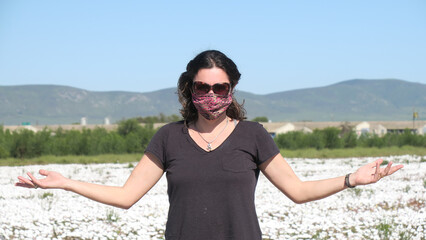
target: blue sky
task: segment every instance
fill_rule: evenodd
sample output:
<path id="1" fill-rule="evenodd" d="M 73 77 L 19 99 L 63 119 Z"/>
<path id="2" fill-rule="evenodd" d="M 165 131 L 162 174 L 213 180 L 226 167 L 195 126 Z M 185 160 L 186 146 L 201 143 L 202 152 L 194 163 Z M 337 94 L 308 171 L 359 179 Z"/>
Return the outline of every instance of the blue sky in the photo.
<path id="1" fill-rule="evenodd" d="M 201 51 L 209 49 L 218 49 L 234 60 L 243 74 L 237 89 L 259 94 L 330 85 L 341 81 L 358 78 L 365 79 L 395 78 L 413 82 L 426 83 L 426 0 L 402 1 L 369 1 L 365 0 L 349 1 L 181 1 L 156 1 L 152 3 L 141 1 L 52 1 L 0 0 L 0 85 L 45 84 L 65 85 L 95 91 L 124 91 L 147 92 L 175 86 L 188 61 Z"/>

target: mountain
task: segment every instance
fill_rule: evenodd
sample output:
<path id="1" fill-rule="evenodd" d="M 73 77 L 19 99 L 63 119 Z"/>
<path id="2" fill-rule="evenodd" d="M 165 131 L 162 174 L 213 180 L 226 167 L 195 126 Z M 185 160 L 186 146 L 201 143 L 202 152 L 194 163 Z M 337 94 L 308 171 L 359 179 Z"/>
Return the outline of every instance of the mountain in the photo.
<path id="1" fill-rule="evenodd" d="M 0 86 L 0 124 L 9 125 L 19 125 L 23 122 L 29 122 L 33 124 L 69 124 L 79 122 L 82 117 L 86 117 L 89 124 L 98 124 L 103 122 L 105 117 L 109 117 L 112 122 L 127 118 L 140 116 L 157 115 L 161 113 L 168 115 L 173 113 L 177 114 L 180 105 L 177 100 L 176 90 L 171 88 L 153 92 L 146 93 L 124 92 L 115 91 L 111 92 L 94 92 L 71 87 L 50 85 L 24 85 L 22 86 Z"/>
<path id="2" fill-rule="evenodd" d="M 249 119 L 259 116 L 265 116 L 274 121 L 319 121 L 408 120 L 412 119 L 413 110 L 419 112 L 420 118 L 425 119 L 426 115 L 426 84 L 414 83 L 395 79 L 369 80 L 356 79 L 340 82 L 329 86 L 286 91 L 263 95 L 259 95 L 242 91 L 236 91 L 236 97 L 241 104 L 244 100 L 244 106 L 247 111 Z M 101 124 L 106 116 L 113 122 L 126 118 L 157 115 L 161 113 L 166 115 L 179 114 L 180 105 L 177 99 L 176 88 L 170 88 L 152 92 L 143 93 L 115 91 L 109 92 L 95 92 L 71 87 L 50 85 L 24 85 L 20 86 L 0 86 L 0 124 L 9 125 L 18 125 L 25 121 L 34 124 L 67 124 L 79 122 L 82 117 L 87 117 L 88 124 Z"/>
<path id="3" fill-rule="evenodd" d="M 303 120 L 314 121 L 336 121 L 387 120 L 412 120 L 413 110 L 417 111 L 422 119 L 426 119 L 426 84 L 415 83 L 394 79 L 372 80 L 368 80 L 354 79 L 323 87 L 296 90 L 292 91 L 280 92 L 252 98 L 248 97 L 246 101 L 248 112 L 256 112 L 256 116 L 268 116 L 270 119 L 284 121 L 299 121 Z"/>

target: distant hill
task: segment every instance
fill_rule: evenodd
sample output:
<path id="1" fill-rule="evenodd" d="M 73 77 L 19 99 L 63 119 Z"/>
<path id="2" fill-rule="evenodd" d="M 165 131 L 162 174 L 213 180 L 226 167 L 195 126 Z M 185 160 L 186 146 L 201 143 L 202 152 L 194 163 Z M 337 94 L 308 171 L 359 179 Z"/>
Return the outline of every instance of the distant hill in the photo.
<path id="1" fill-rule="evenodd" d="M 354 79 L 323 87 L 296 90 L 274 93 L 261 96 L 257 95 L 252 98 L 250 94 L 246 99 L 247 111 L 251 113 L 256 112 L 255 116 L 267 116 L 271 119 L 277 121 L 299 121 L 303 120 L 314 121 L 331 121 L 392 120 L 412 120 L 413 109 L 419 113 L 420 118 L 426 120 L 426 84 L 415 83 L 394 79 L 372 80 L 368 80 Z"/>
<path id="2" fill-rule="evenodd" d="M 324 121 L 397 120 L 411 120 L 414 108 L 419 114 L 421 119 L 426 119 L 426 84 L 414 83 L 395 79 L 369 80 L 355 79 L 323 87 L 294 90 L 263 95 L 259 95 L 237 90 L 236 96 L 239 102 L 243 101 L 248 114 L 249 119 L 259 116 L 265 116 L 274 121 Z M 113 122 L 126 118 L 157 115 L 161 113 L 166 115 L 177 114 L 180 108 L 175 87 L 152 92 L 143 93 L 114 91 L 110 92 L 95 92 L 71 87 L 50 85 L 23 85 L 21 86 L 0 86 L 0 124 L 9 125 L 18 125 L 24 122 L 29 122 L 34 125 L 39 124 L 63 124 L 78 123 L 82 117 L 86 117 L 89 124 L 101 124 L 106 116 Z"/>

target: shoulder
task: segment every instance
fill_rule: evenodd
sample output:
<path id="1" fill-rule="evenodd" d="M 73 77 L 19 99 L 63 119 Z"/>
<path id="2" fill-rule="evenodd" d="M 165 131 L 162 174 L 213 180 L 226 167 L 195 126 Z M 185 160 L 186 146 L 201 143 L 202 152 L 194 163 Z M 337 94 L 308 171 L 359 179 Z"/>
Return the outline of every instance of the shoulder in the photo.
<path id="1" fill-rule="evenodd" d="M 167 130 L 180 128 L 184 127 L 184 121 L 182 121 L 184 120 L 180 121 L 168 123 L 159 128 L 159 130 L 165 131 Z"/>
<path id="2" fill-rule="evenodd" d="M 257 122 L 247 121 L 240 121 L 237 126 L 239 130 L 239 134 L 240 133 L 245 136 L 250 137 L 261 135 L 268 134 L 267 130 L 263 127 L 263 125 Z"/>
<path id="3" fill-rule="evenodd" d="M 162 142 L 164 143 L 168 141 L 170 139 L 175 139 L 184 134 L 181 133 L 184 133 L 185 129 L 183 121 L 178 121 L 180 122 L 176 122 L 168 123 L 158 128 L 156 132 L 151 140 L 152 143 L 158 143 Z"/>
<path id="4" fill-rule="evenodd" d="M 263 125 L 257 122 L 249 121 L 241 121 L 237 124 L 240 124 L 241 128 L 248 129 L 252 130 L 257 129 L 261 130 L 264 129 Z"/>
<path id="5" fill-rule="evenodd" d="M 173 135 L 185 133 L 187 132 L 187 129 L 184 123 L 184 121 L 176 121 L 178 122 L 174 122 L 168 123 L 164 125 L 157 130 L 157 134 L 160 135 L 168 135 L 172 134 Z"/>
<path id="6" fill-rule="evenodd" d="M 176 121 L 178 122 L 174 122 L 168 123 L 160 127 L 157 132 L 159 134 L 163 134 L 161 135 L 167 134 L 171 132 L 175 132 L 180 131 L 180 132 L 185 128 L 184 121 Z"/>

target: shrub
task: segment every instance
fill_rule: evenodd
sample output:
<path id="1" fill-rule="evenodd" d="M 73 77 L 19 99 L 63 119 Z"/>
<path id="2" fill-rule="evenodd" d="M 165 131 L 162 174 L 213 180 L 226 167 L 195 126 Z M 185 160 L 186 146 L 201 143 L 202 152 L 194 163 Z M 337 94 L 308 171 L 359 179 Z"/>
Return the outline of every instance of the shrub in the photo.
<path id="1" fill-rule="evenodd" d="M 0 158 L 5 158 L 9 157 L 10 147 L 9 145 L 11 137 L 10 138 L 10 133 L 8 130 L 6 131 L 5 132 L 2 125 L 0 125 Z"/>
<path id="2" fill-rule="evenodd" d="M 308 139 L 307 142 L 309 143 L 309 147 L 315 148 L 318 150 L 324 149 L 326 145 L 326 139 L 325 139 L 323 131 L 319 130 L 314 130 L 312 134 L 310 134 Z"/>
<path id="3" fill-rule="evenodd" d="M 357 136 L 355 132 L 353 131 L 349 131 L 345 133 L 344 133 L 342 137 L 343 145 L 344 148 L 353 148 L 357 146 Z"/>
<path id="4" fill-rule="evenodd" d="M 270 120 L 265 116 L 259 116 L 261 117 L 256 117 L 251 120 L 251 121 L 258 122 L 267 122 Z"/>
<path id="5" fill-rule="evenodd" d="M 295 149 L 306 148 L 305 135 L 303 132 L 293 131 L 294 132 L 289 132 L 285 134 L 279 134 L 276 138 L 276 142 L 279 147 L 279 148 L 290 149 Z"/>
<path id="6" fill-rule="evenodd" d="M 0 158 L 5 158 L 9 157 L 9 152 L 8 150 L 3 147 L 5 146 L 0 145 Z"/>
<path id="7" fill-rule="evenodd" d="M 401 134 L 399 144 L 399 146 L 409 145 L 412 146 L 421 146 L 422 144 L 422 136 L 417 134 L 412 133 L 410 129 L 405 129 L 403 134 Z"/>
<path id="8" fill-rule="evenodd" d="M 325 148 L 333 149 L 336 148 L 342 148 L 343 145 L 342 142 L 341 138 L 339 137 L 340 131 L 338 128 L 333 127 L 329 127 L 322 130 L 324 135 L 325 141 Z"/>
<path id="9" fill-rule="evenodd" d="M 11 141 L 10 155 L 15 158 L 35 157 L 34 146 L 34 132 L 31 131 L 26 129 L 21 129 L 23 130 L 15 131 L 13 132 Z"/>
<path id="10" fill-rule="evenodd" d="M 140 131 L 142 127 L 136 119 L 127 119 L 129 120 L 124 120 L 119 122 L 118 124 L 118 128 L 117 130 L 120 135 L 125 137 L 131 133 L 135 133 Z"/>

